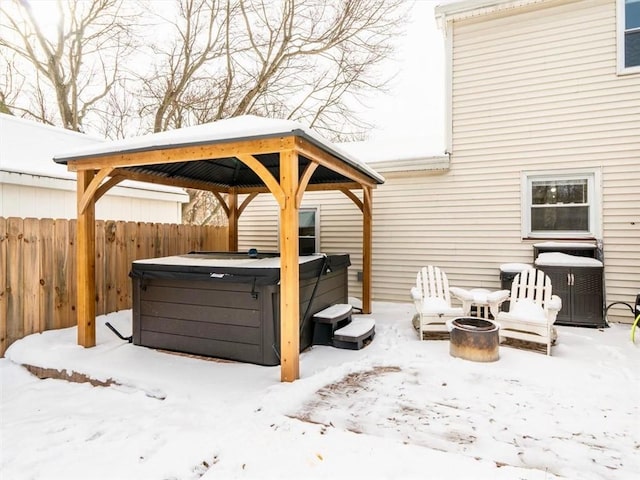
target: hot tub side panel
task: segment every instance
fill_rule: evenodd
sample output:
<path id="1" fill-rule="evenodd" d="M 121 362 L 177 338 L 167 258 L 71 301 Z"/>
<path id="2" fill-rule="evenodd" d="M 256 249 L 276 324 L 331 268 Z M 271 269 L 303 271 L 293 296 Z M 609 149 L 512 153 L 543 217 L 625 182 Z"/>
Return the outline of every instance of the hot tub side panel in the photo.
<path id="1" fill-rule="evenodd" d="M 144 279 L 134 278 L 133 339 L 134 344 L 150 347 L 184 352 L 261 364 L 275 364 L 265 362 L 265 338 L 273 335 L 273 322 L 263 318 L 265 312 L 271 312 L 274 286 L 267 285 L 254 289 L 248 284 L 227 283 L 162 279 Z"/>
<path id="2" fill-rule="evenodd" d="M 250 283 L 223 282 L 180 278 L 152 278 L 133 275 L 133 343 L 138 345 L 272 366 L 280 364 L 280 297 L 279 286 L 270 284 L 254 286 Z M 315 313 L 335 303 L 346 303 L 348 299 L 347 261 L 336 262 L 330 266 L 333 270 L 318 278 L 322 265 L 301 272 L 300 289 L 300 317 L 305 316 L 305 320 L 301 321 L 300 344 L 301 352 L 312 344 L 314 323 L 312 318 Z"/>

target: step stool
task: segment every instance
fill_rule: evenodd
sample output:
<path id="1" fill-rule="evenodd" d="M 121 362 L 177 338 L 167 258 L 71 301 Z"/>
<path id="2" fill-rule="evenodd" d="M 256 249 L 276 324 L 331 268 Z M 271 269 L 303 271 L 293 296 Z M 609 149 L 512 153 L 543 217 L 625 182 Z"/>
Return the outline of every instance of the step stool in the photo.
<path id="1" fill-rule="evenodd" d="M 352 320 L 349 324 L 335 331 L 333 335 L 333 346 L 338 348 L 358 350 L 364 347 L 365 342 L 373 339 L 375 335 L 375 320 L 372 318 L 357 318 Z"/>
<path id="2" fill-rule="evenodd" d="M 314 324 L 313 345 L 333 345 L 333 337 L 335 331 L 348 325 L 351 321 L 351 316 L 353 307 L 349 304 L 335 304 L 317 313 L 313 316 Z"/>

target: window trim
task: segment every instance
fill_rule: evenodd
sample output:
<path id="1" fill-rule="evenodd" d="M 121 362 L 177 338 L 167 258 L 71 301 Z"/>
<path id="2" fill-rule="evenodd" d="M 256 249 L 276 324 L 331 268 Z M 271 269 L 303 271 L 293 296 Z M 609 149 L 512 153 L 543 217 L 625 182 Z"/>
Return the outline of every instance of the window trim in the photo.
<path id="1" fill-rule="evenodd" d="M 315 248 L 314 253 L 320 252 L 320 207 L 300 207 L 298 214 L 298 218 L 300 217 L 300 213 L 307 211 L 313 211 L 315 214 L 315 227 L 314 225 L 315 233 Z M 298 226 L 298 235 L 301 228 Z"/>
<path id="2" fill-rule="evenodd" d="M 314 207 L 300 207 L 298 210 L 298 244 L 299 246 L 300 234 L 299 236 L 300 228 L 299 221 L 300 217 L 300 213 L 304 211 L 315 211 L 315 247 L 316 251 L 313 253 L 317 253 L 321 251 L 320 248 L 321 245 L 320 240 L 320 209 L 319 205 Z M 280 236 L 278 235 L 277 247 L 280 252 L 281 249 L 280 240 Z M 278 232 L 280 229 L 280 216 L 278 216 Z M 300 256 L 300 251 L 298 253 Z"/>
<path id="3" fill-rule="evenodd" d="M 617 0 L 616 16 L 617 20 L 616 32 L 617 38 L 617 74 L 622 75 L 635 74 L 640 73 L 640 65 L 629 67 L 625 67 L 625 0 Z"/>
<path id="4" fill-rule="evenodd" d="M 582 169 L 576 170 L 534 171 L 522 171 L 521 182 L 521 234 L 523 239 L 585 239 L 602 238 L 601 181 L 601 173 L 599 169 Z M 561 180 L 563 179 L 586 179 L 589 193 L 589 232 L 565 231 L 532 232 L 531 227 L 532 182 L 543 180 Z"/>

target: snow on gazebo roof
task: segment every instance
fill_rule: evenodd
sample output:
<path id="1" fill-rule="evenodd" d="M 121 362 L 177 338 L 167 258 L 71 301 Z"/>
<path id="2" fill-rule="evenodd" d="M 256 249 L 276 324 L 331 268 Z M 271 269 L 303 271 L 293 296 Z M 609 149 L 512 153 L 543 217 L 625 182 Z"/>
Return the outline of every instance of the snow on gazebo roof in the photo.
<path id="1" fill-rule="evenodd" d="M 360 171 L 379 183 L 384 183 L 384 178 L 364 163 L 309 128 L 291 120 L 273 119 L 250 115 L 245 115 L 194 126 L 103 143 L 71 150 L 55 156 L 54 161 L 65 164 L 71 160 L 113 154 L 142 152 L 146 151 L 167 149 L 176 147 L 268 139 L 287 136 L 296 136 L 304 139 Z"/>

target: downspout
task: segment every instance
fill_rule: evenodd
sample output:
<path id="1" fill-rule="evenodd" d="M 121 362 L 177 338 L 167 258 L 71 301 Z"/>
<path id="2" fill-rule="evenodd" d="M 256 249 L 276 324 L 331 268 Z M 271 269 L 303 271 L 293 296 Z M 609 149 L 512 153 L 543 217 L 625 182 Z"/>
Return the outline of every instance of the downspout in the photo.
<path id="1" fill-rule="evenodd" d="M 453 69 L 453 19 L 445 13 L 438 12 L 436 8 L 436 23 L 439 29 L 441 29 L 444 38 L 445 58 L 445 73 L 444 77 L 445 105 L 445 129 L 444 133 L 445 143 L 445 152 L 450 156 L 453 149 Z"/>

